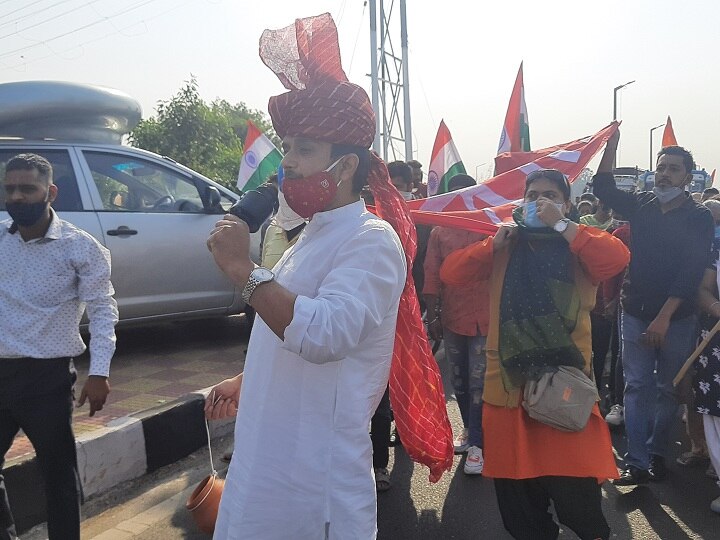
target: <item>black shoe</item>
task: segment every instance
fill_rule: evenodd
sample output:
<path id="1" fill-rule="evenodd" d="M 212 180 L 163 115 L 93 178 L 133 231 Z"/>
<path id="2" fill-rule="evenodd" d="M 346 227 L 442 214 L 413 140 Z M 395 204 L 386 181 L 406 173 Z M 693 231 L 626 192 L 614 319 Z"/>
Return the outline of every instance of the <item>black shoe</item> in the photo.
<path id="1" fill-rule="evenodd" d="M 613 480 L 613 485 L 620 486 L 630 486 L 643 484 L 647 483 L 650 478 L 650 473 L 646 470 L 640 469 L 633 466 L 629 466 L 621 472 L 619 479 Z"/>
<path id="2" fill-rule="evenodd" d="M 389 446 L 394 447 L 401 446 L 402 444 L 400 437 L 397 431 L 397 428 L 394 428 L 391 434 L 390 438 L 390 442 Z"/>
<path id="3" fill-rule="evenodd" d="M 656 455 L 651 455 L 650 460 L 649 473 L 651 481 L 658 482 L 665 480 L 669 474 L 669 470 L 665 464 L 665 460 L 662 456 Z"/>

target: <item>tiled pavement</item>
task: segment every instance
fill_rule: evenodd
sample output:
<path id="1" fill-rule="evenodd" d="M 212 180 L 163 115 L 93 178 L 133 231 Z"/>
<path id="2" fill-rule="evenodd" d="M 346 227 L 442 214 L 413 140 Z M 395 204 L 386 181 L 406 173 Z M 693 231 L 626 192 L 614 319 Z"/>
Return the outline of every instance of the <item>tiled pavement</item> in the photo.
<path id="1" fill-rule="evenodd" d="M 190 322 L 160 325 L 152 327 L 123 330 L 118 331 L 118 350 L 113 360 L 110 379 L 111 391 L 104 408 L 92 417 L 88 417 L 89 403 L 74 410 L 73 425 L 76 437 L 105 426 L 113 420 L 160 405 L 189 393 L 211 386 L 230 376 L 237 374 L 241 367 L 246 345 L 246 327 L 242 316 L 214 321 Z M 7 461 L 35 453 L 27 437 L 20 433 L 6 456 Z M 86 379 L 89 365 L 89 355 L 85 354 L 74 361 L 79 375 L 75 390 L 77 399 Z"/>

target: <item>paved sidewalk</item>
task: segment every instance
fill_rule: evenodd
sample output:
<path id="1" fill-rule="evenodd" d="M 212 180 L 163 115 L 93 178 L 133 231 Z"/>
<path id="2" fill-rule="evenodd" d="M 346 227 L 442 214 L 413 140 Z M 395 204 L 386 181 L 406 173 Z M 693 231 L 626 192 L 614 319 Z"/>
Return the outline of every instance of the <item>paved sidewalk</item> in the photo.
<path id="1" fill-rule="evenodd" d="M 108 401 L 103 409 L 90 418 L 88 404 L 76 409 L 73 415 L 73 425 L 76 437 L 91 436 L 91 432 L 107 426 L 112 421 L 165 404 L 188 394 L 213 385 L 240 372 L 244 358 L 244 342 L 240 338 L 248 333 L 243 316 L 211 321 L 187 322 L 124 330 L 119 330 L 118 349 L 112 364 L 110 378 L 111 390 Z M 34 451 L 27 437 L 19 433 L 6 457 L 7 462 L 34 455 Z M 89 365 L 89 358 L 87 353 L 76 359 L 78 379 L 75 390 L 77 399 L 87 376 Z M 215 350 L 209 351 L 207 345 L 218 344 Z"/>
<path id="2" fill-rule="evenodd" d="M 247 344 L 248 327 L 244 315 L 219 319 L 162 324 L 119 330 L 118 335 L 118 348 L 111 367 L 109 402 L 90 419 L 88 403 L 74 412 L 73 421 L 78 452 L 78 470 L 86 499 L 106 492 L 121 483 L 142 476 L 179 460 L 207 444 L 207 437 L 203 411 L 205 393 L 215 384 L 242 371 Z M 45 520 L 44 498 L 43 484 L 31 443 L 19 433 L 8 453 L 3 471 L 15 520 L 19 531 L 25 530 Z M 87 377 L 89 360 L 86 354 L 77 359 L 78 381 L 75 390 L 77 398 Z M 232 431 L 232 421 L 210 423 L 211 437 L 221 437 Z"/>

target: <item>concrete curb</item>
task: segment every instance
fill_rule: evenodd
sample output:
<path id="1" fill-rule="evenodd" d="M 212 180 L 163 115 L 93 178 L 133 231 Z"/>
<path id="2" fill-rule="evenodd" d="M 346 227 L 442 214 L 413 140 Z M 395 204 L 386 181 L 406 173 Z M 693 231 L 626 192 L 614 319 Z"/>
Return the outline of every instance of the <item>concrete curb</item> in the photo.
<path id="1" fill-rule="evenodd" d="M 207 444 L 204 416 L 204 400 L 210 391 L 210 387 L 184 396 L 164 405 L 114 420 L 102 428 L 77 437 L 76 442 L 78 461 L 78 469 L 85 498 L 104 492 L 125 481 L 136 478 L 179 460 Z M 10 501 L 17 528 L 20 533 L 46 520 L 44 491 L 42 479 L 35 457 L 31 456 L 9 461 L 3 471 Z M 212 439 L 228 435 L 234 428 L 234 418 L 210 423 L 210 435 Z"/>

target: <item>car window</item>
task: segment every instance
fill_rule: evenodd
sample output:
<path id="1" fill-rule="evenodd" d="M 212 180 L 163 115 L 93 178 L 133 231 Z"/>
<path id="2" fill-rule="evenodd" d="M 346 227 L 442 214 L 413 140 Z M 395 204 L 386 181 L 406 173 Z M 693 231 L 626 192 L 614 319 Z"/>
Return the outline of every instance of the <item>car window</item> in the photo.
<path id="1" fill-rule="evenodd" d="M 144 212 L 171 212 L 194 213 L 203 212 L 203 202 L 193 180 L 169 169 L 137 157 L 110 153 L 83 151 L 85 157 L 100 195 L 104 210 L 113 211 Z"/>
<path id="2" fill-rule="evenodd" d="M 5 176 L 5 166 L 10 159 L 18 154 L 25 153 L 35 153 L 45 158 L 51 163 L 53 170 L 53 182 L 58 186 L 58 194 L 51 206 L 58 211 L 82 211 L 83 207 L 74 170 L 67 150 L 41 150 L 17 148 L 5 149 L 0 147 L 0 183 Z M 5 190 L 0 188 L 0 209 L 5 210 Z"/>

